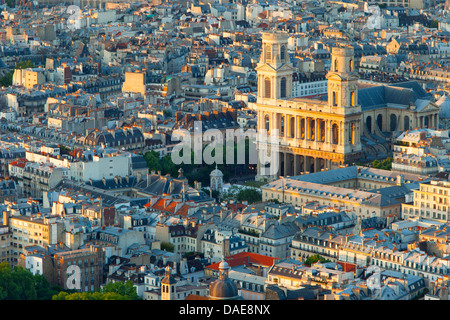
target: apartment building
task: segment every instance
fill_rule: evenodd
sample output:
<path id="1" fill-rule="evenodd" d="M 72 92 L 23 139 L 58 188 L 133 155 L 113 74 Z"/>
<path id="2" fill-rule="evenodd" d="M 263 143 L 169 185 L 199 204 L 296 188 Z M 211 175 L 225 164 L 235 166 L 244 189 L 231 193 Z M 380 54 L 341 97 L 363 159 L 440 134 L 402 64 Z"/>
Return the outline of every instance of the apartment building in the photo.
<path id="1" fill-rule="evenodd" d="M 54 167 L 53 165 L 41 163 L 33 163 L 29 162 L 24 168 L 23 175 L 23 192 L 25 196 L 36 198 L 42 198 L 43 192 L 48 191 L 56 186 L 60 182 L 64 179 L 68 179 L 70 171 L 68 168 Z"/>
<path id="2" fill-rule="evenodd" d="M 296 233 L 301 230 L 296 224 L 292 223 L 277 223 L 269 226 L 267 230 L 260 235 L 259 248 L 259 252 L 260 254 L 279 259 L 284 259 L 290 257 L 290 247 L 291 243 Z"/>
<path id="3" fill-rule="evenodd" d="M 409 251 L 398 251 L 393 248 L 382 247 L 375 249 L 372 253 L 372 265 L 376 266 L 382 269 L 400 272 L 406 275 L 412 275 L 424 278 L 427 286 L 429 286 L 430 282 L 435 282 L 446 277 L 450 274 L 450 263 L 448 259 L 438 258 L 439 257 L 429 255 L 417 248 Z"/>
<path id="4" fill-rule="evenodd" d="M 59 221 L 58 221 L 56 216 L 43 217 L 38 214 L 31 216 L 10 216 L 7 220 L 9 224 L 10 231 L 12 234 L 12 264 L 17 264 L 18 262 L 20 253 L 24 253 L 25 248 L 33 245 L 46 246 L 56 244 L 60 242 L 61 237 L 63 230 L 63 224 Z"/>
<path id="5" fill-rule="evenodd" d="M 295 235 L 290 246 L 290 257 L 292 259 L 304 262 L 308 257 L 317 254 L 331 261 L 337 261 L 339 258 L 339 252 L 341 247 L 345 244 L 347 240 L 345 236 L 337 235 L 317 227 L 311 227 L 300 232 Z"/>
<path id="6" fill-rule="evenodd" d="M 244 240 L 235 235 L 230 231 L 221 231 L 214 229 L 208 229 L 204 234 L 201 240 L 201 252 L 203 252 L 206 258 L 210 259 L 211 262 L 217 262 L 221 260 L 225 257 L 243 252 L 247 252 L 248 248 Z"/>
<path id="7" fill-rule="evenodd" d="M 446 181 L 437 181 L 433 180 L 428 183 L 420 183 L 420 188 L 417 190 L 413 190 L 413 197 L 412 202 L 402 204 L 402 218 L 405 219 L 416 217 L 442 222 L 446 222 L 450 221 L 450 182 Z"/>
<path id="8" fill-rule="evenodd" d="M 98 290 L 103 283 L 103 266 L 105 262 L 105 253 L 101 247 L 92 245 L 87 248 L 63 252 L 54 254 L 54 284 L 60 286 L 64 289 L 75 289 L 82 292 Z M 75 266 L 79 268 L 78 270 L 71 274 L 69 268 L 71 266 Z"/>
<path id="9" fill-rule="evenodd" d="M 202 238 L 204 234 L 208 229 L 209 226 L 206 224 L 178 224 L 169 226 L 169 225 L 159 223 L 156 225 L 155 236 L 156 240 L 174 245 L 174 253 L 199 252 L 202 247 Z"/>
<path id="10" fill-rule="evenodd" d="M 328 82 L 324 74 L 311 74 L 309 77 L 302 73 L 294 73 L 293 79 L 292 90 L 293 90 L 292 97 L 302 97 L 322 95 L 328 93 Z"/>
<path id="11" fill-rule="evenodd" d="M 12 233 L 10 230 L 10 228 L 7 223 L 7 215 L 5 212 L 4 215 L 3 225 L 0 225 L 0 262 L 7 262 L 11 264 L 12 262 Z"/>

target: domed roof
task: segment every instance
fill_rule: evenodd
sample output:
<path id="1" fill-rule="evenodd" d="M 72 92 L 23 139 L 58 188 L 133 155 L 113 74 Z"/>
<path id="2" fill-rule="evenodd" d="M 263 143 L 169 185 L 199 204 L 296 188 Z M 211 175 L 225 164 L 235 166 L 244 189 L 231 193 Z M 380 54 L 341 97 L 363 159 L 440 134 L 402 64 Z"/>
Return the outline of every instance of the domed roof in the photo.
<path id="1" fill-rule="evenodd" d="M 216 164 L 216 169 L 213 170 L 210 174 L 210 176 L 221 177 L 223 176 L 223 174 L 218 168 L 217 170 L 217 166 Z"/>
<path id="2" fill-rule="evenodd" d="M 219 269 L 222 270 L 228 270 L 230 268 L 227 262 L 226 261 L 222 261 L 219 265 Z"/>
<path id="3" fill-rule="evenodd" d="M 217 300 L 225 300 L 236 299 L 238 296 L 238 292 L 236 284 L 230 279 L 222 280 L 218 279 L 210 284 L 209 293 L 210 299 Z"/>
<path id="4" fill-rule="evenodd" d="M 169 284 L 167 285 L 175 284 L 176 282 L 176 281 L 172 275 L 172 268 L 169 267 L 171 266 L 167 266 L 165 269 L 165 276 L 161 281 L 162 284 Z"/>
<path id="5" fill-rule="evenodd" d="M 446 94 L 444 94 L 436 101 L 436 105 L 439 106 L 440 110 L 439 111 L 439 118 L 444 119 L 450 119 L 450 100 Z"/>
<path id="6" fill-rule="evenodd" d="M 218 279 L 210 284 L 209 291 L 209 295 L 210 299 L 215 300 L 226 300 L 237 299 L 239 298 L 237 286 L 232 280 L 228 278 L 228 271 L 230 268 L 227 262 L 223 261 L 219 265 L 220 274 Z"/>

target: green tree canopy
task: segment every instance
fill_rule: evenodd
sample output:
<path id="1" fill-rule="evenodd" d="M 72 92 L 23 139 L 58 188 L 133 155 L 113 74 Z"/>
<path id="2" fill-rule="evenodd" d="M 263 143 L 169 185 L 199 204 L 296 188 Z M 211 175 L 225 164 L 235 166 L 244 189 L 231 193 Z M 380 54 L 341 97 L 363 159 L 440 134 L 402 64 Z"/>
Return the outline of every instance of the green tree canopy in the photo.
<path id="1" fill-rule="evenodd" d="M 136 289 L 131 281 L 127 281 L 125 282 L 121 282 L 109 283 L 105 285 L 102 291 L 105 294 L 109 293 L 116 294 L 123 296 L 129 300 L 138 300 L 140 299 L 138 295 L 137 294 Z"/>
<path id="2" fill-rule="evenodd" d="M 374 160 L 372 163 L 372 167 L 375 168 L 386 170 L 391 170 L 392 166 L 392 161 L 394 160 L 390 157 L 387 157 L 386 159 L 382 161 L 378 160 Z"/>
<path id="3" fill-rule="evenodd" d="M 58 294 L 61 290 L 61 288 L 57 287 L 50 288 L 49 282 L 41 275 L 33 275 L 30 271 L 19 266 L 12 267 L 9 263 L 3 261 L 0 265 L 0 300 L 50 300 L 54 294 Z"/>
<path id="4" fill-rule="evenodd" d="M 77 292 L 71 293 L 65 292 L 61 292 L 58 294 L 53 296 L 52 300 L 141 300 L 137 294 L 136 289 L 131 281 L 127 281 L 125 282 L 121 282 L 109 283 L 105 285 L 103 289 L 99 291 L 89 292 Z"/>
<path id="5" fill-rule="evenodd" d="M 7 87 L 12 85 L 12 82 L 15 69 L 21 69 L 30 68 L 34 68 L 35 66 L 33 62 L 29 60 L 24 60 L 26 61 L 21 61 L 17 63 L 13 70 L 11 70 L 2 77 L 0 79 L 0 85 Z"/>
<path id="6" fill-rule="evenodd" d="M 239 191 L 237 195 L 237 200 L 241 202 L 244 201 L 248 201 L 250 204 L 253 203 L 262 201 L 262 192 L 256 189 L 251 189 L 247 188 Z"/>
<path id="7" fill-rule="evenodd" d="M 316 254 L 307 258 L 304 263 L 306 266 L 310 266 L 315 263 L 318 262 L 323 263 L 330 262 L 330 260 L 323 257 L 318 254 Z"/>

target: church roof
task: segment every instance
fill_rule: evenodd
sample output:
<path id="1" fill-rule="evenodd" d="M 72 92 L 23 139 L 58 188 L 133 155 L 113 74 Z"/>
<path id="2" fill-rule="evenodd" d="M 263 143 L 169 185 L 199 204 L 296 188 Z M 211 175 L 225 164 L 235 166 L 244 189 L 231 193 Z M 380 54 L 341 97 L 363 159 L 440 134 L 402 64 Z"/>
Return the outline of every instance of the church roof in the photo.
<path id="1" fill-rule="evenodd" d="M 417 104 L 422 107 L 428 103 L 431 99 L 427 92 L 415 80 L 402 83 L 398 83 L 394 85 L 387 85 L 371 86 L 363 88 L 358 91 L 358 101 L 363 111 L 385 106 L 390 104 L 408 107 L 412 104 Z"/>

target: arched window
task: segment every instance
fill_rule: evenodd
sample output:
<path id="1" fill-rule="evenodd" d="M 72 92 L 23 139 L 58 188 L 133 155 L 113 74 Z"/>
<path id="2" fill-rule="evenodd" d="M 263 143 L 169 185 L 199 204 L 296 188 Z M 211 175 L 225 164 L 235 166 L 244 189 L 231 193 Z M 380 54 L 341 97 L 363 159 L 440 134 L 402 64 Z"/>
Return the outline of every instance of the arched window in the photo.
<path id="1" fill-rule="evenodd" d="M 351 144 L 355 144 L 355 135 L 356 133 L 355 128 L 355 124 L 351 124 L 349 135 L 349 143 Z"/>
<path id="2" fill-rule="evenodd" d="M 352 91 L 351 94 L 350 99 L 351 97 L 351 102 L 350 100 L 351 106 L 355 106 L 356 104 L 356 97 L 355 92 Z"/>
<path id="3" fill-rule="evenodd" d="M 265 118 L 265 128 L 268 133 L 270 130 L 270 119 L 268 115 L 266 115 Z"/>
<path id="4" fill-rule="evenodd" d="M 305 138 L 305 119 L 303 118 L 301 118 L 300 123 L 300 138 L 303 139 Z"/>
<path id="5" fill-rule="evenodd" d="M 290 119 L 290 125 L 289 123 L 290 131 L 290 137 L 295 138 L 295 117 L 291 116 Z"/>
<path id="6" fill-rule="evenodd" d="M 265 78 L 264 83 L 264 88 L 265 92 L 264 97 L 267 98 L 271 98 L 271 82 L 270 78 Z"/>
<path id="7" fill-rule="evenodd" d="M 280 58 L 283 62 L 285 59 L 285 46 L 281 46 L 280 51 L 281 49 L 280 54 Z"/>
<path id="8" fill-rule="evenodd" d="M 366 125 L 369 132 L 370 133 L 372 133 L 372 121 L 371 116 L 368 116 L 366 119 Z"/>
<path id="9" fill-rule="evenodd" d="M 337 106 L 337 92 L 333 91 L 332 94 L 332 104 L 333 106 Z"/>
<path id="10" fill-rule="evenodd" d="M 339 129 L 337 124 L 333 124 L 332 127 L 332 143 L 335 144 L 339 144 Z"/>
<path id="11" fill-rule="evenodd" d="M 281 98 L 285 98 L 286 96 L 286 79 L 284 76 L 281 80 L 280 87 L 280 96 Z"/>
<path id="12" fill-rule="evenodd" d="M 409 130 L 410 125 L 410 121 L 408 116 L 405 116 L 404 119 L 404 130 Z"/>
<path id="13" fill-rule="evenodd" d="M 336 58 L 334 61 L 334 71 L 336 71 L 337 73 L 338 69 L 338 61 Z"/>
<path id="14" fill-rule="evenodd" d="M 350 72 L 353 72 L 353 59 L 351 59 L 349 64 Z"/>
<path id="15" fill-rule="evenodd" d="M 377 124 L 381 132 L 382 130 L 383 132 L 383 118 L 381 114 L 380 113 L 377 117 Z"/>

